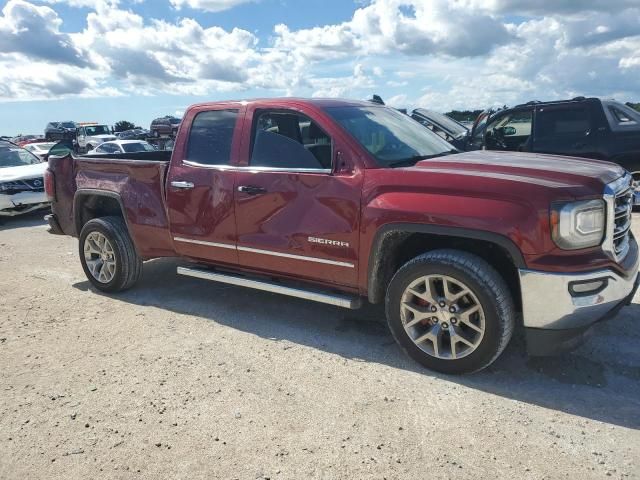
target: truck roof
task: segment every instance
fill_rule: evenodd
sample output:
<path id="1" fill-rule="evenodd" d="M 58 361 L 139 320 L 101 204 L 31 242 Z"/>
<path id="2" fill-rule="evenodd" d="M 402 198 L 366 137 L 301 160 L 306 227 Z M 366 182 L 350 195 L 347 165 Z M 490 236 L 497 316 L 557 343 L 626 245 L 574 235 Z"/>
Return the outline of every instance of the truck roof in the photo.
<path id="1" fill-rule="evenodd" d="M 260 98 L 240 100 L 205 102 L 193 105 L 191 107 L 201 107 L 225 105 L 247 105 L 253 103 L 258 103 L 268 105 L 274 103 L 281 104 L 297 105 L 304 104 L 313 105 L 320 108 L 333 107 L 356 106 L 368 106 L 366 107 L 377 106 L 374 103 L 367 101 L 332 98 L 312 98 L 290 97 L 277 97 L 273 98 Z"/>

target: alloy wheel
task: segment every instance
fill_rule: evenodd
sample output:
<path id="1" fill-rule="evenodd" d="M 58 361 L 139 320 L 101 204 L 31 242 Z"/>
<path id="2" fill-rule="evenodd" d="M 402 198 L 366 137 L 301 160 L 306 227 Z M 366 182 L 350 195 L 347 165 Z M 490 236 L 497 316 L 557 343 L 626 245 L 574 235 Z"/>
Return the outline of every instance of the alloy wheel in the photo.
<path id="1" fill-rule="evenodd" d="M 403 293 L 400 306 L 402 322 L 406 333 L 416 346 L 429 355 L 439 359 L 452 360 L 463 358 L 476 350 L 482 341 L 485 331 L 485 313 L 477 297 L 469 287 L 459 280 L 443 275 L 429 275 L 420 277 L 412 282 Z"/>
<path id="2" fill-rule="evenodd" d="M 115 253 L 112 245 L 105 235 L 99 232 L 95 231 L 87 235 L 84 244 L 84 250 L 85 262 L 89 271 L 94 278 L 99 282 L 106 284 L 112 281 L 116 272 L 116 264 Z"/>

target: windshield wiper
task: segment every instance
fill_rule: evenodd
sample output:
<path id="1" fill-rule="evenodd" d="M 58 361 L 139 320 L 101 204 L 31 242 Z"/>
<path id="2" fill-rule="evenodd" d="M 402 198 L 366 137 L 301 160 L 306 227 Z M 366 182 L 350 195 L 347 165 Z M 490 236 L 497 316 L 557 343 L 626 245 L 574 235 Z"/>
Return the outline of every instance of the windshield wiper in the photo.
<path id="1" fill-rule="evenodd" d="M 394 168 L 412 166 L 421 161 L 449 155 L 455 153 L 459 153 L 459 151 L 455 149 L 450 150 L 436 154 L 430 155 L 418 155 L 402 159 L 389 163 L 388 167 Z"/>

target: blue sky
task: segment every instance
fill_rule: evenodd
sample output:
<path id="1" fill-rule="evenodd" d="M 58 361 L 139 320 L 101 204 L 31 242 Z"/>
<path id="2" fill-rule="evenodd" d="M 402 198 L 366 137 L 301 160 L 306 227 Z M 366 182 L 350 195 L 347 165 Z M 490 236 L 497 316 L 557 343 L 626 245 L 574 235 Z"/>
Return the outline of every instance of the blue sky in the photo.
<path id="1" fill-rule="evenodd" d="M 155 116 L 180 113 L 187 105 L 205 100 L 291 95 L 366 98 L 375 92 L 397 107 L 421 106 L 443 111 L 587 95 L 614 97 L 623 101 L 640 101 L 640 7 L 637 0 L 581 0 L 540 0 L 536 2 L 517 0 L 13 0 L 0 1 L 0 135 L 41 132 L 48 121 L 63 120 L 113 122 L 126 119 L 146 127 Z"/>

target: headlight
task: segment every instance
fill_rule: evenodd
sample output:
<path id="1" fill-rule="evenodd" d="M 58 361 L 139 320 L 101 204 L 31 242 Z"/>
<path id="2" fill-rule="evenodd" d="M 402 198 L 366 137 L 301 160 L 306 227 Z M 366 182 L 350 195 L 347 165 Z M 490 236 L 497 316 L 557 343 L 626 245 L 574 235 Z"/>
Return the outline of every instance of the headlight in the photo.
<path id="1" fill-rule="evenodd" d="M 599 245 L 603 240 L 605 232 L 605 204 L 603 200 L 590 200 L 565 203 L 557 203 L 552 205 L 551 218 L 552 238 L 561 249 L 570 250 L 581 249 Z"/>

